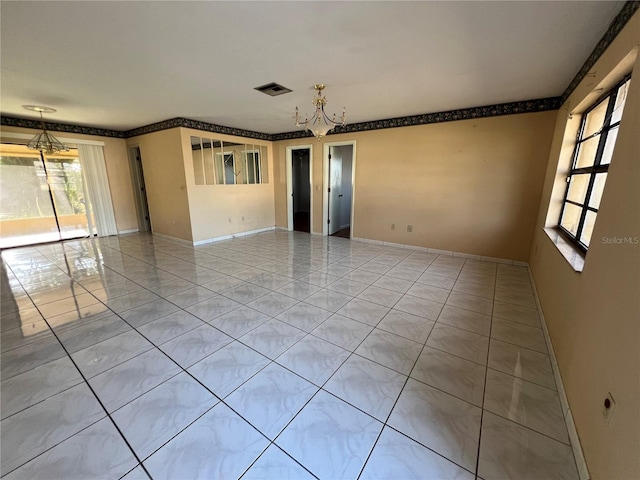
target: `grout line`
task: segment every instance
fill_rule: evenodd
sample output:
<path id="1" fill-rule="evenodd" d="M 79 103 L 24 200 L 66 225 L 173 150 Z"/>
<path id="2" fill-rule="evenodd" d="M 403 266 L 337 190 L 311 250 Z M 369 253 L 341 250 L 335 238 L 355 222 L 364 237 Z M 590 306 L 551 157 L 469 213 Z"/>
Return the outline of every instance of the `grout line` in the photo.
<path id="1" fill-rule="evenodd" d="M 492 331 L 493 327 L 493 310 L 495 299 L 495 287 L 494 289 L 494 298 L 492 304 L 492 311 L 491 315 L 489 336 L 490 340 L 487 346 L 486 363 L 487 368 L 485 369 L 483 391 L 482 400 L 480 421 L 477 452 L 476 461 L 475 474 L 477 478 L 479 474 L 480 457 L 482 442 L 482 431 L 484 418 L 485 406 L 485 401 L 487 385 L 488 374 L 489 368 L 489 360 L 491 336 Z"/>
<path id="2" fill-rule="evenodd" d="M 588 480 L 590 475 L 575 423 L 573 420 L 561 375 L 556 359 L 550 334 L 547 327 L 541 303 L 531 268 L 527 268 L 541 324 L 556 386 L 556 390 L 560 401 L 560 407 L 565 423 L 570 445 L 573 452 L 573 457 L 578 475 L 583 480 Z M 567 404 L 567 412 L 564 411 L 564 404 Z"/>
<path id="3" fill-rule="evenodd" d="M 270 443 L 269 445 L 273 444 L 275 443 L 275 439 L 279 437 L 280 435 L 297 416 L 297 415 L 301 413 L 308 404 L 317 394 L 320 390 L 322 390 L 337 398 L 346 403 L 368 415 L 370 415 L 365 412 L 364 412 L 357 407 L 356 407 L 343 399 L 325 390 L 324 391 L 324 386 L 334 377 L 337 372 L 344 364 L 349 359 L 354 355 L 362 356 L 356 353 L 355 354 L 355 350 L 366 341 L 366 340 L 384 319 L 387 315 L 395 306 L 405 295 L 409 295 L 406 292 L 402 293 L 401 292 L 397 292 L 397 293 L 401 293 L 401 295 L 400 299 L 393 304 L 393 306 L 389 307 L 385 305 L 383 307 L 389 309 L 376 325 L 370 325 L 364 322 L 358 321 L 360 320 L 353 319 L 351 320 L 357 321 L 370 327 L 372 327 L 371 331 L 367 334 L 353 350 L 349 351 L 349 354 L 345 359 L 334 371 L 320 387 L 316 392 L 305 404 L 292 418 L 280 431 L 276 437 L 275 436 L 274 441 L 269 440 L 268 437 L 266 437 L 269 441 Z M 406 377 L 405 382 L 398 396 L 395 401 L 393 406 L 390 411 L 389 414 L 386 419 L 383 423 L 383 426 L 376 440 L 370 450 L 367 459 L 363 465 L 361 471 L 360 469 L 360 474 L 361 474 L 365 467 L 380 437 L 382 433 L 382 432 L 387 425 L 387 421 L 388 421 L 402 393 L 407 384 L 411 374 L 420 357 L 422 353 L 426 347 L 426 343 L 428 340 L 433 331 L 433 329 L 438 321 L 436 318 L 436 320 L 432 320 L 423 318 L 423 320 L 433 322 L 433 325 L 431 330 L 429 333 L 429 335 L 423 344 L 420 352 L 414 361 L 412 369 Z M 165 355 L 178 366 L 181 370 L 189 375 L 197 382 L 211 393 L 213 394 L 215 398 L 220 398 L 216 395 L 209 389 L 186 370 L 186 368 L 181 367 L 175 360 L 161 350 L 156 344 L 152 342 L 145 336 L 139 332 L 137 327 L 133 327 L 129 322 L 124 319 L 117 313 L 114 314 L 118 316 L 118 317 L 122 319 L 122 321 L 126 323 L 135 330 L 140 335 L 161 352 Z M 321 267 L 314 270 L 313 269 L 314 272 L 320 270 L 325 269 L 329 266 L 333 264 L 341 264 L 337 262 L 339 262 L 344 259 L 353 255 L 352 253 L 344 253 L 342 252 L 338 254 L 337 258 L 332 260 L 331 258 L 331 254 L 330 252 L 325 254 L 318 257 L 324 266 Z M 255 373 L 243 382 L 231 392 L 227 395 L 224 397 L 226 398 L 238 389 L 243 385 L 244 385 L 253 378 L 259 373 L 263 371 L 264 369 L 265 368 L 273 363 L 283 368 L 302 378 L 306 381 L 308 382 L 310 381 L 301 376 L 285 367 L 279 364 L 274 360 L 273 360 L 269 357 L 265 357 L 269 360 L 268 362 L 264 367 L 260 369 Z M 225 399 L 220 399 L 220 402 L 217 403 L 212 407 L 205 412 L 199 417 L 188 425 L 188 426 L 181 430 L 169 440 L 164 444 L 160 447 L 159 446 L 158 450 L 168 443 L 173 440 L 173 439 L 196 421 L 203 415 L 205 414 L 213 408 L 219 403 L 223 403 L 225 405 L 238 415 L 245 421 L 250 424 L 254 428 L 250 421 L 249 423 L 242 415 L 241 415 L 228 405 L 227 404 L 224 400 Z M 383 256 L 388 252 L 394 252 L 393 247 L 389 248 L 390 247 L 384 247 L 380 246 L 372 247 L 377 249 L 380 248 L 383 250 L 377 250 L 380 252 L 375 255 L 367 260 L 363 263 L 358 265 L 359 266 L 355 268 L 350 271 L 355 271 L 361 267 L 365 264 L 373 261 L 377 258 Z M 389 271 L 393 270 L 395 268 L 401 268 L 400 263 L 405 260 L 412 256 L 412 255 L 416 253 L 417 252 L 413 252 L 405 255 L 392 266 L 388 271 L 381 275 L 385 276 L 389 274 Z M 156 250 L 155 245 L 151 242 L 141 242 L 139 243 L 130 241 L 131 244 L 140 246 L 142 249 L 146 251 L 147 249 L 152 250 Z M 114 252 L 118 252 L 117 254 L 115 253 L 112 255 L 118 255 L 123 256 L 123 255 L 132 259 L 132 261 L 139 262 L 141 261 L 137 259 L 131 255 L 124 253 L 120 250 L 113 248 L 109 245 L 104 245 L 102 246 L 114 250 Z M 163 269 L 166 268 L 171 268 L 166 266 L 163 268 L 156 263 L 150 263 L 143 261 L 140 262 L 150 266 L 155 269 L 171 274 L 171 273 Z M 297 341 L 292 344 L 286 349 L 281 353 L 277 356 L 279 356 L 283 354 L 287 351 L 289 350 L 303 339 L 310 335 L 315 336 L 312 333 L 304 331 L 305 333 L 306 334 Z M 189 260 L 185 258 L 183 258 L 184 256 L 177 255 L 173 255 L 170 253 L 166 253 L 159 249 L 163 255 L 167 254 L 165 255 L 171 256 L 177 259 L 182 262 L 184 262 L 193 263 Z M 227 314 L 232 312 L 226 312 L 223 314 L 218 316 L 211 320 L 207 321 L 203 320 L 199 318 L 199 319 L 203 324 L 207 324 L 213 328 L 217 330 L 221 330 L 219 329 L 218 329 L 210 323 L 210 322 Z M 433 262 L 437 260 L 437 259 L 441 256 L 436 254 L 434 258 L 430 260 L 429 265 L 425 270 L 421 272 L 421 276 L 427 273 L 428 268 L 433 264 Z M 243 240 L 238 240 L 236 244 L 240 247 L 244 245 L 255 245 L 251 242 L 247 242 Z M 460 270 L 458 272 L 458 276 L 456 277 L 456 281 L 459 279 L 462 272 L 464 268 L 464 265 L 469 261 L 470 261 L 469 259 L 465 259 Z M 283 311 L 287 311 L 292 308 L 293 308 L 297 305 L 304 302 L 304 300 L 310 297 L 306 297 L 305 299 L 301 301 L 297 298 L 295 299 L 297 303 L 293 305 L 292 305 Z M 488 368 L 488 362 L 487 360 L 487 364 L 483 365 L 485 368 L 485 383 L 484 388 L 486 391 L 487 376 Z M 113 270 L 117 274 L 128 280 L 126 281 L 131 281 L 134 283 L 138 283 L 130 279 L 123 273 L 121 273 L 115 270 Z M 479 437 L 478 448 L 478 454 L 476 462 L 476 475 L 477 473 L 478 466 L 479 460 L 480 443 L 480 439 Z M 161 298 L 169 302 L 174 303 L 169 300 L 167 300 L 165 296 L 156 294 L 157 293 L 143 286 L 141 287 L 146 289 L 145 290 L 151 291 L 153 293 L 157 295 Z M 328 320 L 328 319 L 337 314 L 337 312 L 331 311 L 331 315 L 326 319 L 315 327 L 316 328 L 320 325 Z M 309 250 L 305 256 L 305 258 L 310 258 L 310 259 L 314 258 L 314 256 L 311 250 Z M 211 353 L 202 359 L 201 359 L 194 363 L 194 364 L 199 362 L 206 358 L 210 355 L 212 355 L 226 346 L 226 345 L 218 349 L 214 352 Z M 422 284 L 423 283 L 417 282 L 417 278 L 415 281 L 408 280 L 401 278 L 398 279 L 403 280 L 412 283 L 412 286 L 417 284 L 418 283 Z M 289 277 L 291 281 L 286 285 L 298 281 L 300 281 L 299 278 Z M 450 295 L 454 292 L 453 287 L 450 289 L 444 304 L 442 305 L 444 306 Z M 221 273 L 222 275 L 233 276 L 233 275 L 224 274 L 208 267 L 202 267 L 213 271 L 217 273 Z M 259 459 L 266 449 L 265 449 L 247 469 L 247 470 Z M 263 270 L 268 273 L 266 274 L 279 275 L 277 272 L 272 272 L 267 270 Z M 86 379 L 82 373 L 81 371 L 80 373 L 81 375 L 87 385 L 91 388 L 91 387 Z M 69 247 L 76 250 L 77 252 L 82 253 L 82 249 L 75 249 L 73 245 L 69 245 Z M 62 343 L 58 340 L 69 357 L 70 359 L 71 357 L 70 355 Z M 387 366 L 380 364 L 374 360 L 368 359 L 366 360 L 368 360 L 383 366 L 386 368 L 391 368 Z M 47 255 L 42 255 L 49 260 L 52 264 L 57 265 L 57 264 L 50 259 Z M 176 275 L 179 279 L 185 281 L 190 281 L 185 278 L 179 275 Z M 490 332 L 492 328 L 493 324 L 493 311 L 491 315 L 490 314 L 491 319 L 491 323 Z M 94 394 L 104 409 L 104 406 L 93 390 L 94 389 L 91 389 Z M 327 288 L 329 284 L 328 284 L 323 287 L 319 287 L 325 290 L 326 290 L 330 293 L 331 291 Z M 233 340 L 234 341 L 238 341 L 242 344 L 244 345 L 239 339 L 232 336 L 230 336 Z M 355 297 L 351 297 L 353 296 L 349 295 L 350 298 L 347 304 L 353 300 L 354 298 L 358 298 L 357 296 Z M 328 244 L 328 242 L 321 242 L 325 249 L 326 248 Z M 437 454 L 445 458 L 450 462 L 455 463 L 446 457 L 435 452 Z M 218 257 L 215 255 L 210 255 L 214 258 L 220 258 L 224 260 L 225 260 L 224 257 Z M 494 296 L 495 298 L 496 285 L 494 280 L 494 286 L 493 288 L 494 292 Z M 191 251 L 195 252 L 193 253 L 198 253 L 197 249 L 192 247 Z M 482 412 L 484 412 L 484 391 L 483 394 L 483 401 Z M 344 275 L 338 275 L 338 278 L 344 278 L 348 273 Z M 268 321 L 275 318 L 276 317 L 270 316 L 272 315 L 267 315 L 270 319 L 266 321 Z M 291 248 L 288 249 L 288 255 L 290 256 L 294 254 L 290 253 L 291 249 Z M 186 311 L 185 309 L 179 306 L 177 306 L 181 309 L 177 311 Z M 166 282 L 161 282 L 160 285 L 165 284 L 163 283 L 168 283 L 173 280 L 169 280 Z M 492 304 L 492 310 L 495 303 L 495 299 L 494 297 Z M 442 312 L 442 308 L 438 314 L 438 318 L 439 318 Z M 489 350 L 489 346 L 487 349 L 487 358 L 488 360 Z M 221 245 L 216 245 L 214 248 L 218 247 L 223 248 L 223 246 Z M 256 329 L 261 325 L 259 325 L 254 328 L 249 331 L 249 332 Z M 258 351 L 247 345 L 246 346 L 254 351 Z M 480 431 L 481 433 L 482 425 L 482 415 L 481 417 L 481 422 Z M 435 388 L 430 385 L 428 386 L 437 390 L 442 391 L 442 390 Z M 235 260 L 231 260 L 231 262 L 239 263 L 238 261 L 234 259 Z M 107 269 L 112 270 L 109 266 L 104 265 Z M 51 327 L 47 321 L 47 324 L 52 331 L 54 330 Z M 202 286 L 198 283 L 195 283 L 194 286 Z M 411 438 L 404 434 L 405 433 L 399 432 L 403 435 L 408 437 L 406 438 Z M 97 262 L 98 261 L 97 257 L 92 259 Z M 193 265 L 198 266 L 198 265 L 194 260 Z M 374 284 L 368 284 L 367 288 L 370 288 L 369 287 Z M 140 465 L 144 468 L 144 467 L 141 461 L 139 464 Z M 280 261 L 277 259 L 272 260 L 275 262 Z M 471 261 L 476 262 L 478 260 L 471 259 Z M 388 267 L 388 263 L 383 263 L 384 265 Z M 76 281 L 72 276 L 70 280 Z M 214 294 L 216 294 L 220 295 L 220 293 L 218 292 L 214 292 Z M 79 371 L 79 369 L 75 363 L 74 361 L 74 364 L 78 370 Z M 201 253 L 209 255 L 205 251 Z M 118 432 L 124 437 L 122 434 L 118 428 Z M 277 251 L 274 245 L 274 249 L 273 252 Z M 309 382 L 312 384 L 317 387 L 318 386 L 312 383 L 314 382 Z M 265 435 L 261 433 L 259 429 L 255 429 L 259 431 L 263 436 Z M 289 457 L 293 458 L 286 452 L 285 452 Z M 72 242 L 76 244 L 80 242 L 74 241 L 75 242 Z M 269 287 L 268 290 L 274 291 L 278 291 L 276 290 L 271 290 Z M 130 449 L 132 447 L 130 446 L 127 441 L 127 446 L 128 444 Z M 157 451 L 156 449 L 149 457 L 150 456 Z M 271 263 L 270 261 L 269 262 L 265 262 L 265 266 L 267 263 Z M 16 276 L 16 281 L 17 279 L 19 283 L 19 279 Z M 358 299 L 363 301 L 367 301 L 368 300 Z M 233 251 L 235 249 L 228 249 L 226 250 L 231 250 Z M 396 278 L 398 278 L 391 275 L 390 274 L 391 277 Z M 388 332 L 392 334 L 397 335 L 392 332 Z M 521 425 L 522 427 L 527 428 L 529 428 L 522 425 Z M 57 255 L 52 253 L 51 256 Z M 496 274 L 495 278 L 497 279 L 497 271 Z M 353 267 L 347 266 L 347 268 L 351 268 Z M 133 307 L 133 308 L 137 308 L 140 306 L 135 306 L 137 307 Z M 166 381 L 161 383 L 161 384 L 166 382 L 168 380 L 164 380 Z M 237 251 L 240 251 L 240 248 L 238 248 Z M 246 306 L 246 303 L 241 305 Z M 148 324 L 156 320 L 154 320 L 151 322 L 146 323 Z M 491 338 L 491 333 L 490 333 L 489 338 Z M 402 374 L 402 371 L 397 373 Z M 421 383 L 424 383 L 417 380 L 415 380 Z M 141 395 L 143 395 L 149 392 L 146 392 Z M 110 416 L 107 411 L 107 414 L 110 418 Z M 306 469 L 306 466 L 305 468 L 303 464 L 302 467 Z M 375 273 L 379 276 L 381 274 Z M 288 322 L 282 322 L 288 324 L 289 326 Z M 175 374 L 179 376 L 180 373 Z M 515 424 L 520 425 L 519 422 Z M 459 398 L 460 397 L 455 397 L 455 394 L 454 396 L 455 398 Z M 422 254 L 422 251 L 418 253 Z M 148 303 L 146 303 L 142 305 L 146 305 Z M 160 318 L 164 318 L 166 316 L 164 316 Z M 405 338 L 400 335 L 399 334 L 400 337 Z M 263 355 L 259 351 L 260 355 Z M 119 365 L 125 362 L 121 362 Z M 138 459 L 137 455 L 135 459 Z M 121 242 L 120 238 L 118 241 Z M 393 427 L 388 426 L 392 429 Z M 246 331 L 243 335 L 247 333 Z M 327 340 L 323 339 L 321 339 L 325 341 Z M 447 352 L 445 352 L 449 354 L 451 353 Z M 136 355 L 136 358 L 138 356 L 140 355 Z M 390 369 L 394 371 L 396 370 L 392 369 Z M 158 387 L 157 385 L 154 389 Z M 415 297 L 418 298 L 422 298 L 420 297 Z M 483 297 L 478 297 L 481 298 L 485 298 Z M 298 328 L 292 325 L 291 326 Z M 458 327 L 453 327 L 456 328 L 460 328 Z M 174 338 L 178 338 L 179 336 L 178 337 L 174 337 Z M 523 347 L 518 347 L 521 348 L 525 348 Z M 268 449 L 270 447 L 268 446 L 267 446 Z M 363 249 L 363 251 L 365 250 L 367 249 Z M 311 254 L 311 256 L 307 255 Z M 455 282 L 454 280 L 454 284 L 455 286 Z M 249 282 L 247 283 L 251 283 L 253 282 Z M 466 292 L 462 292 L 460 293 L 464 293 Z M 423 300 L 427 300 L 429 299 L 425 299 Z M 373 302 L 371 303 L 375 303 L 377 302 Z M 361 291 L 359 294 L 362 293 Z M 116 367 L 114 366 L 115 367 L 110 367 L 112 368 Z M 416 440 L 411 439 L 414 441 Z M 416 442 L 419 443 L 420 445 L 420 442 Z M 424 446 L 427 448 L 429 447 Z M 446 257 L 449 258 L 449 256 Z M 362 270 L 365 271 L 367 270 Z M 334 274 L 329 274 L 332 275 Z M 419 276 L 418 279 L 420 278 Z M 192 288 L 194 287 L 189 287 Z M 262 287 L 265 288 L 267 287 Z M 378 287 L 381 288 L 383 287 Z M 175 292 L 178 293 L 180 292 Z M 230 297 L 225 297 L 228 298 Z M 242 302 L 237 302 L 240 303 Z M 440 302 L 435 302 L 438 303 Z M 247 307 L 250 308 L 252 307 Z M 321 308 L 323 307 L 318 307 Z M 171 312 L 174 313 L 176 312 Z M 191 312 L 186 312 L 189 313 Z M 282 313 L 284 312 L 279 312 Z M 200 327 L 195 327 L 198 328 Z M 466 329 L 461 329 L 464 330 Z M 55 336 L 55 331 L 54 334 Z M 56 337 L 57 339 L 57 334 Z M 339 347 L 342 348 L 344 347 Z M 145 353 L 147 352 L 142 352 Z M 367 357 L 362 357 L 365 358 Z M 186 367 L 189 368 L 191 367 Z M 175 377 L 170 377 L 173 378 Z M 446 393 L 448 392 L 443 392 Z M 452 394 L 447 394 L 450 395 Z M 135 397 L 138 398 L 140 397 Z M 462 400 L 465 401 L 467 400 Z M 376 417 L 371 417 L 374 418 Z M 112 421 L 113 423 L 113 418 Z M 126 438 L 125 441 L 126 443 Z M 135 456 L 135 451 L 134 454 Z"/>
<path id="4" fill-rule="evenodd" d="M 150 341 L 146 336 L 141 333 L 126 320 L 118 314 L 114 312 L 122 321 L 126 323 L 134 330 L 168 358 L 177 365 L 182 372 L 179 372 L 175 375 L 157 385 L 156 386 L 131 400 L 117 410 L 148 393 L 183 372 L 190 376 L 194 380 L 211 393 L 215 398 L 219 399 L 219 402 L 218 402 L 210 408 L 206 410 L 203 414 L 199 416 L 192 422 L 173 436 L 170 439 L 155 450 L 149 455 L 145 458 L 148 458 L 156 452 L 161 448 L 172 440 L 183 431 L 194 423 L 205 414 L 213 408 L 220 403 L 222 403 L 232 410 L 233 412 L 237 414 L 254 428 L 262 435 L 265 436 L 261 431 L 254 426 L 246 419 L 239 413 L 232 408 L 200 381 L 157 346 L 154 342 Z M 80 374 L 86 384 L 94 395 L 105 412 L 114 425 L 116 429 L 132 452 L 138 463 L 149 477 L 152 478 L 143 463 L 137 455 L 111 416 L 96 393 L 93 388 L 89 383 L 85 376 L 82 372 L 78 367 L 76 363 L 68 352 L 66 348 L 59 339 L 56 334 L 56 338 L 69 357 L 76 368 Z M 256 372 L 235 389 L 226 396 L 228 396 L 243 385 L 269 365 L 274 362 L 268 356 L 269 361 L 267 364 Z M 131 358 L 111 367 L 112 368 L 105 370 L 107 371 L 120 365 L 149 351 L 151 351 L 147 350 Z M 52 331 L 53 331 L 50 326 L 47 321 L 47 324 Z M 200 319 L 204 324 L 208 323 Z M 230 338 L 234 338 L 234 342 L 238 340 L 233 337 Z M 18 468 L 25 464 L 22 464 L 16 468 Z M 213 329 L 214 327 L 210 325 Z M 210 355 L 214 353 L 213 351 Z M 29 460 L 30 462 L 33 458 Z"/>
<path id="5" fill-rule="evenodd" d="M 84 374 L 80 369 L 75 361 L 65 346 L 60 340 L 58 336 L 49 324 L 46 318 L 43 317 L 48 326 L 64 351 L 76 369 L 86 385 L 89 389 L 110 421 L 125 443 L 138 463 L 142 467 L 146 474 L 150 477 L 149 473 L 132 447 L 106 408 L 102 401 L 98 396 Z M 70 438 L 78 434 L 79 431 L 53 446 L 47 449 L 39 455 L 28 460 L 11 471 L 13 471 L 26 464 Z M 91 426 L 103 419 L 101 418 L 89 426 Z M 43 313 L 36 307 L 41 315 Z"/>
<path id="6" fill-rule="evenodd" d="M 301 463 L 293 457 L 285 450 L 283 449 L 273 441 L 270 441 L 270 443 L 267 447 L 242 473 L 238 478 L 242 479 L 245 474 L 253 467 L 267 450 L 271 447 L 277 448 L 279 451 L 283 453 L 298 465 L 302 468 L 310 475 L 316 479 L 320 478 L 316 476 Z"/>
<path id="7" fill-rule="evenodd" d="M 414 362 L 412 367 L 409 372 L 406 376 L 405 381 L 397 397 L 384 422 L 383 421 L 383 426 L 362 467 L 358 476 L 358 478 L 361 476 L 382 434 L 386 426 L 393 427 L 387 424 L 401 396 L 405 389 L 410 378 L 417 382 L 411 375 L 425 348 L 426 348 L 426 344 L 435 326 L 436 321 L 433 321 L 434 324 L 431 329 L 427 338 L 423 344 L 421 349 Z M 456 464 L 461 468 L 465 468 L 452 460 L 424 445 L 426 449 L 427 448 L 431 451 L 441 456 L 450 462 Z M 401 432 L 401 433 L 417 443 L 423 445 L 416 440 L 415 440 Z M 434 388 L 430 384 L 429 387 Z M 415 285 L 415 281 L 412 283 Z M 437 389 L 441 391 L 443 390 Z"/>

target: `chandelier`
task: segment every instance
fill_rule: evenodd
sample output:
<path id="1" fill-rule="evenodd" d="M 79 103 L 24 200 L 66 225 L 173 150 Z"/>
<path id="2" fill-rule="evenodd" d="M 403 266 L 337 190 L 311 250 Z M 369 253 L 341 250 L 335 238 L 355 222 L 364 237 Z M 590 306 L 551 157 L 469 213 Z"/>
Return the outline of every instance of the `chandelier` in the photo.
<path id="1" fill-rule="evenodd" d="M 40 115 L 42 131 L 34 137 L 26 146 L 30 149 L 37 150 L 45 154 L 51 155 L 63 151 L 69 151 L 69 147 L 56 138 L 55 136 L 47 131 L 43 117 L 43 113 L 53 113 L 57 110 L 52 108 L 33 105 L 23 105 L 24 108 L 28 110 L 38 112 Z"/>
<path id="2" fill-rule="evenodd" d="M 305 120 L 301 122 L 297 106 L 294 118 L 297 127 L 303 127 L 311 131 L 316 138 L 320 139 L 324 136 L 337 125 L 344 126 L 346 123 L 346 109 L 344 108 L 341 116 L 337 122 L 335 112 L 332 118 L 328 117 L 324 109 L 327 102 L 326 97 L 321 94 L 326 85 L 323 84 L 317 84 L 313 87 L 317 92 L 317 96 L 314 97 L 312 103 L 315 107 L 315 111 L 310 120 L 305 115 Z"/>

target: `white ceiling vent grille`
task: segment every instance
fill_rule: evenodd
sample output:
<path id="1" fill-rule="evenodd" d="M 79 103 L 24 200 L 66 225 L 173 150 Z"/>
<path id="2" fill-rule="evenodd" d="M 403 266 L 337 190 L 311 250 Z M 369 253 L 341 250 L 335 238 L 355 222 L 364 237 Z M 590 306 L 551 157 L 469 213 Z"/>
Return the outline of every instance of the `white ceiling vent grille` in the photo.
<path id="1" fill-rule="evenodd" d="M 293 91 L 285 87 L 276 83 L 272 82 L 255 88 L 257 90 L 268 95 L 272 96 L 276 96 L 288 93 Z"/>

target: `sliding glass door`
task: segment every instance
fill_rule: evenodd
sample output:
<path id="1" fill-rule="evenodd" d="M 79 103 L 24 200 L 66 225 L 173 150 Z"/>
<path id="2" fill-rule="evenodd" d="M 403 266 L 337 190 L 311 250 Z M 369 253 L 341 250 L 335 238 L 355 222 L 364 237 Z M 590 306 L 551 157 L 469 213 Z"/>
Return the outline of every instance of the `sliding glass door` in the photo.
<path id="1" fill-rule="evenodd" d="M 92 220 L 85 201 L 85 193 L 80 163 L 76 149 L 50 156 L 44 156 L 21 145 L 13 145 L 1 144 L 0 149 L 0 248 L 39 243 L 89 236 L 95 233 Z"/>
<path id="2" fill-rule="evenodd" d="M 76 150 L 75 157 L 62 157 L 57 155 L 53 157 L 44 156 L 49 186 L 51 190 L 54 207 L 57 216 L 61 239 L 67 239 L 88 236 L 90 231 L 85 198 L 81 167 Z"/>

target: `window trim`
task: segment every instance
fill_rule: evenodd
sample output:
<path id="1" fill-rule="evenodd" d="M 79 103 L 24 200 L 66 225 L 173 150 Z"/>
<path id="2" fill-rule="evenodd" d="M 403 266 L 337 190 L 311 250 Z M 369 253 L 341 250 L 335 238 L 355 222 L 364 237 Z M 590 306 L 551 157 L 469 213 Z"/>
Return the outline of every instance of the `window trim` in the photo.
<path id="1" fill-rule="evenodd" d="M 244 159 L 245 168 L 246 172 L 246 184 L 262 184 L 262 157 L 260 148 L 255 148 L 242 150 L 242 156 Z M 254 182 L 249 182 L 249 154 L 253 155 L 251 161 L 254 169 Z"/>
<path id="2" fill-rule="evenodd" d="M 196 186 L 241 185 L 256 185 L 269 183 L 269 151 L 268 146 L 255 143 L 241 143 L 225 141 L 218 139 L 191 135 L 191 157 L 193 168 L 193 181 Z M 254 178 L 249 178 L 249 164 L 253 166 Z M 233 179 L 229 178 L 233 170 Z"/>
<path id="3" fill-rule="evenodd" d="M 589 206 L 594 184 L 598 173 L 608 173 L 610 162 L 606 164 L 601 164 L 602 157 L 606 144 L 609 132 L 615 128 L 619 128 L 623 116 L 615 123 L 610 124 L 620 88 L 631 79 L 631 73 L 629 73 L 595 101 L 583 112 L 576 138 L 576 142 L 571 159 L 571 164 L 566 179 L 566 186 L 559 217 L 557 223 L 557 228 L 564 238 L 585 254 L 589 249 L 580 239 L 583 233 L 587 212 L 591 211 L 597 215 L 600 207 L 596 208 Z M 583 138 L 584 131 L 588 114 L 602 104 L 607 99 L 608 103 L 603 124 L 600 129 L 587 137 Z M 572 176 L 582 174 L 590 174 L 583 205 L 568 198 Z M 580 146 L 587 141 L 600 135 L 593 162 L 590 166 L 575 168 L 579 158 Z M 575 236 L 561 224 L 567 203 L 582 209 Z"/>
<path id="4" fill-rule="evenodd" d="M 214 152 L 214 174 L 217 175 L 218 173 L 215 166 L 216 161 L 220 160 L 221 165 L 222 177 L 219 179 L 216 178 L 216 185 L 237 185 L 236 162 L 236 154 L 233 150 L 225 151 L 220 152 Z M 231 159 L 231 163 L 233 178 L 233 183 L 227 183 L 227 161 Z M 217 183 L 220 179 L 223 182 Z"/>

